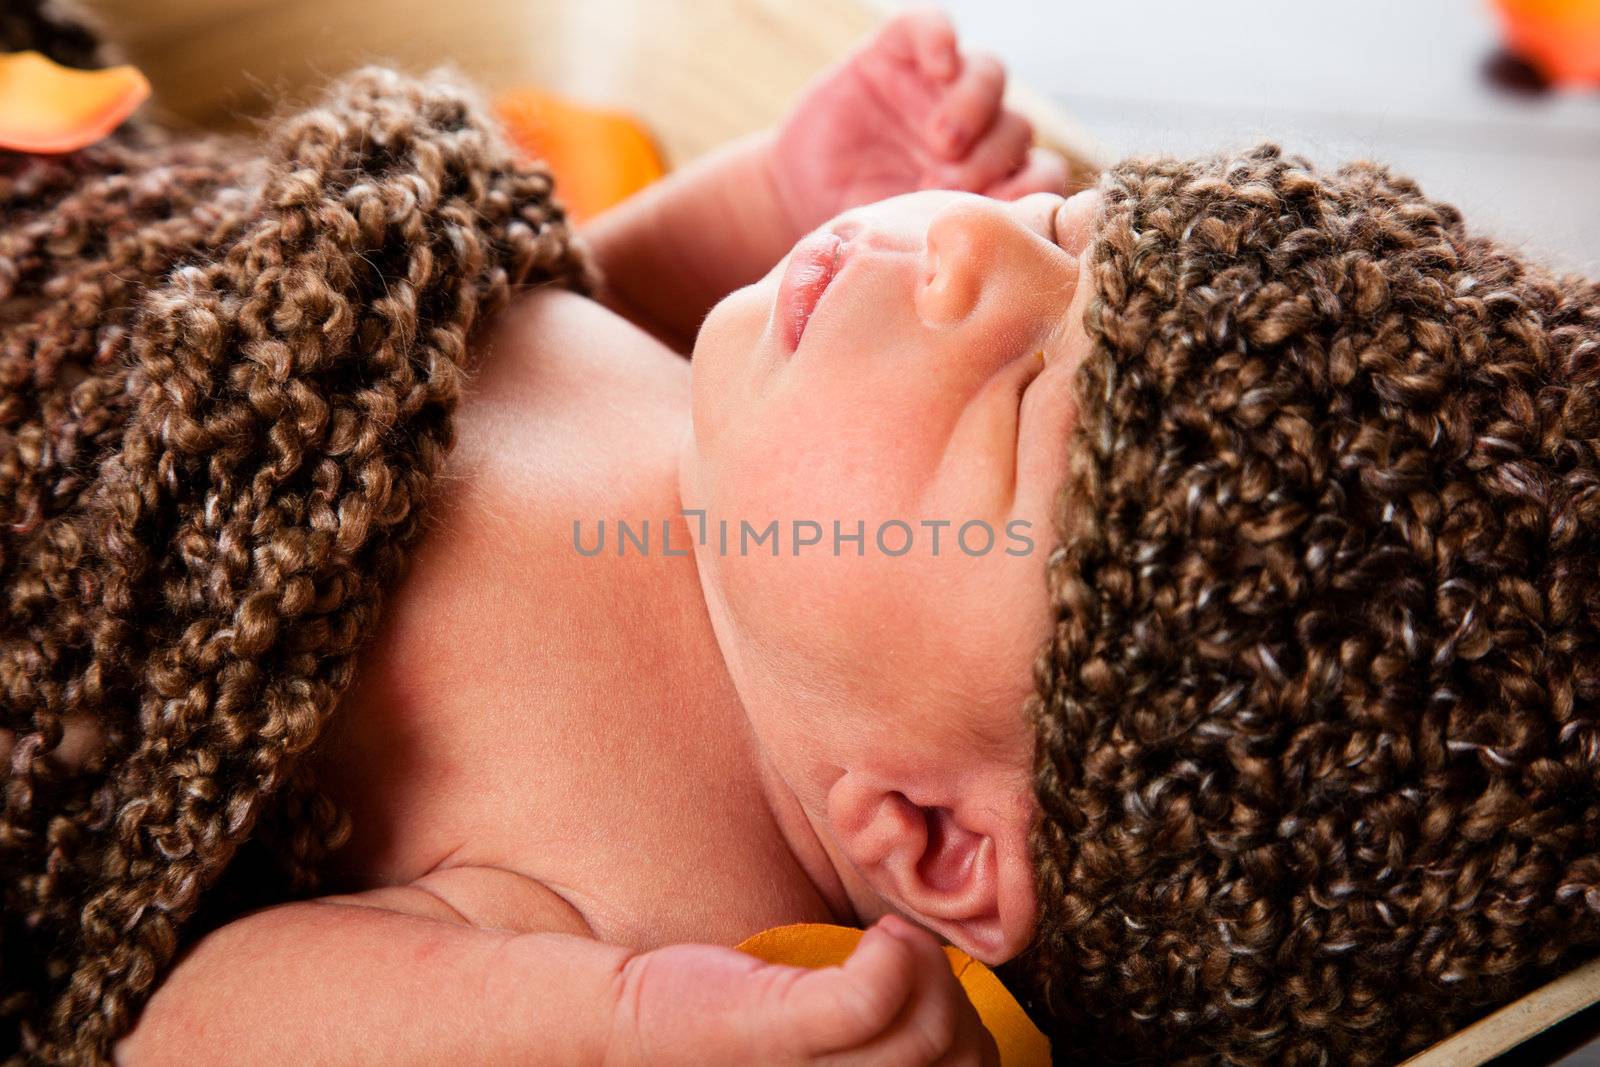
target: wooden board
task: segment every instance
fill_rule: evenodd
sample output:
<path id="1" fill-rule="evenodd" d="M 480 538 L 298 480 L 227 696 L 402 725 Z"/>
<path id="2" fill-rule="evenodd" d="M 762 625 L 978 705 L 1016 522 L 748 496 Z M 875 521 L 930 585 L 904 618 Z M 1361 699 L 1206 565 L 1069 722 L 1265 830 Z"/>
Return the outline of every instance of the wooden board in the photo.
<path id="1" fill-rule="evenodd" d="M 1576 1014 L 1600 1000 L 1600 958 L 1583 965 L 1500 1009 L 1405 1061 L 1404 1067 L 1476 1067 L 1512 1049 L 1519 1044 Z"/>
<path id="2" fill-rule="evenodd" d="M 157 99 L 172 117 L 208 128 L 237 128 L 265 112 L 272 97 L 303 102 L 332 76 L 366 62 L 384 62 L 415 71 L 451 64 L 488 89 L 534 83 L 592 104 L 628 109 L 655 132 L 668 162 L 675 165 L 780 118 L 797 90 L 878 24 L 882 14 L 854 0 L 808 0 L 804 4 L 767 0 L 488 0 L 468 5 L 439 4 L 434 0 L 88 0 L 109 32 L 151 79 Z M 1079 130 L 1026 90 L 1017 90 L 1014 102 L 1036 120 L 1042 139 L 1069 154 L 1080 182 L 1094 174 L 1094 153 Z"/>

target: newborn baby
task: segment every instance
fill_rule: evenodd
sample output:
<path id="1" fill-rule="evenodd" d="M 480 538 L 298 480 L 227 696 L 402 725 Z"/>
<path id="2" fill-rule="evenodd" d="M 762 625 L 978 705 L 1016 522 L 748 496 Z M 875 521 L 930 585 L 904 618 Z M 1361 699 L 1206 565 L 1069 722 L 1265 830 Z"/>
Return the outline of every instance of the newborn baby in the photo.
<path id="1" fill-rule="evenodd" d="M 1048 619 L 1044 567 L 1071 409 L 1067 385 L 1085 341 L 1075 291 L 1094 194 L 1064 201 L 1062 161 L 1031 144 L 1029 123 L 1002 105 L 1003 71 L 990 57 L 961 54 L 943 16 L 902 15 L 806 92 L 785 124 L 679 173 L 587 230 L 611 309 L 562 288 L 524 295 L 486 333 L 427 532 L 360 665 L 336 726 L 314 751 L 319 780 L 352 816 L 353 838 L 332 860 L 344 893 L 252 914 L 205 937 L 162 985 L 117 1057 L 127 1065 L 195 1060 L 373 1062 L 583 1062 L 588 1063 L 993 1062 L 993 1046 L 942 959 L 940 937 L 993 964 L 1012 958 L 1033 935 L 1031 735 L 1022 712 Z M 875 927 L 846 967 L 807 973 L 720 949 L 772 925 L 809 920 Z M 776 520 L 782 542 L 721 548 L 726 523 L 735 542 Z M 831 551 L 834 524 L 865 525 L 865 547 Z M 795 520 L 819 523 L 825 542 L 791 544 Z M 648 527 L 648 549 L 610 539 Z M 692 361 L 668 347 L 693 339 Z"/>
<path id="2" fill-rule="evenodd" d="M 943 18 L 901 17 L 810 89 L 784 124 L 675 175 L 591 225 L 580 255 L 540 171 L 519 166 L 460 89 L 369 69 L 275 128 L 266 150 L 135 127 L 59 160 L 0 155 L 0 677 L 7 779 L 0 805 L 0 1052 L 43 1062 L 189 1062 L 976 1063 L 996 1051 L 940 953 L 943 940 L 1004 971 L 1063 1059 L 1390 1064 L 1600 950 L 1600 287 L 1549 271 L 1468 230 L 1459 212 L 1372 162 L 1322 170 L 1269 144 L 1195 159 L 1129 158 L 1068 199 L 1060 166 L 1003 105 L 1000 67 L 959 50 Z M 728 946 L 797 920 L 868 928 L 845 965 L 815 970 L 769 965 Z M 81 33 L 47 34 L 49 10 L 26 3 L 0 30 L 87 66 L 101 62 Z"/>

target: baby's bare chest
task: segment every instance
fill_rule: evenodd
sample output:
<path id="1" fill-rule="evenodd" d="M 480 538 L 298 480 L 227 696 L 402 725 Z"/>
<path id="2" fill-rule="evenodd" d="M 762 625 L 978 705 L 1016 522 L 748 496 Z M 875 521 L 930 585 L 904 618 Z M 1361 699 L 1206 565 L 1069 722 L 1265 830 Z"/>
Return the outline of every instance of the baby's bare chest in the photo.
<path id="1" fill-rule="evenodd" d="M 734 941 L 770 925 L 824 916 L 766 810 L 739 720 L 724 715 L 732 685 L 695 633 L 698 581 L 690 558 L 641 551 L 591 553 L 600 523 L 649 518 L 658 535 L 675 487 L 677 436 L 687 429 L 687 382 L 680 369 L 625 350 L 630 335 L 611 337 L 600 358 L 577 353 L 591 308 L 547 308 L 518 350 L 503 340 L 458 413 L 459 437 L 410 570 L 389 602 L 332 733 L 318 755 L 329 790 L 351 811 L 356 833 L 339 862 L 352 884 L 406 882 L 442 865 L 496 867 L 538 880 L 572 903 L 602 938 L 643 947 L 679 940 Z M 537 337 L 562 344 L 540 352 Z"/>

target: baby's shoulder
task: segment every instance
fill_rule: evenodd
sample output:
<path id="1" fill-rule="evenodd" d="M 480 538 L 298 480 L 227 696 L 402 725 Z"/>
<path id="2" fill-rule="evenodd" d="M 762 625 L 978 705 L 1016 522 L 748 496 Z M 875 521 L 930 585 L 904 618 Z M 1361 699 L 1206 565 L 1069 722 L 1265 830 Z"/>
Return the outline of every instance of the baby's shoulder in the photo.
<path id="1" fill-rule="evenodd" d="M 378 887 L 358 893 L 322 898 L 330 902 L 373 907 L 481 928 L 521 933 L 554 932 L 594 937 L 593 928 L 576 906 L 556 889 L 522 873 L 502 867 L 467 864 L 437 868 L 405 884 Z"/>
<path id="2" fill-rule="evenodd" d="M 524 292 L 493 318 L 477 339 L 475 388 L 491 392 L 499 388 L 525 389 L 536 384 L 549 396 L 563 400 L 566 391 L 575 387 L 591 395 L 600 386 L 642 391 L 687 390 L 689 365 L 687 360 L 638 327 L 595 300 L 568 289 L 548 286 Z"/>

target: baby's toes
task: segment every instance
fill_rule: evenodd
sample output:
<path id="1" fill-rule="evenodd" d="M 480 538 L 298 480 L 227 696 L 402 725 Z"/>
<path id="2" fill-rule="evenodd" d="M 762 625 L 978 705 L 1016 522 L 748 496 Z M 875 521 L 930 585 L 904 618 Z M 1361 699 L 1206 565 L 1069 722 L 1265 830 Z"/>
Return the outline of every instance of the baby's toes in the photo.
<path id="1" fill-rule="evenodd" d="M 929 116 L 928 139 L 931 145 L 949 159 L 959 159 L 994 125 L 1000 112 L 1005 85 L 1005 71 L 998 59 L 986 53 L 973 53 L 964 57 L 961 72 Z"/>

